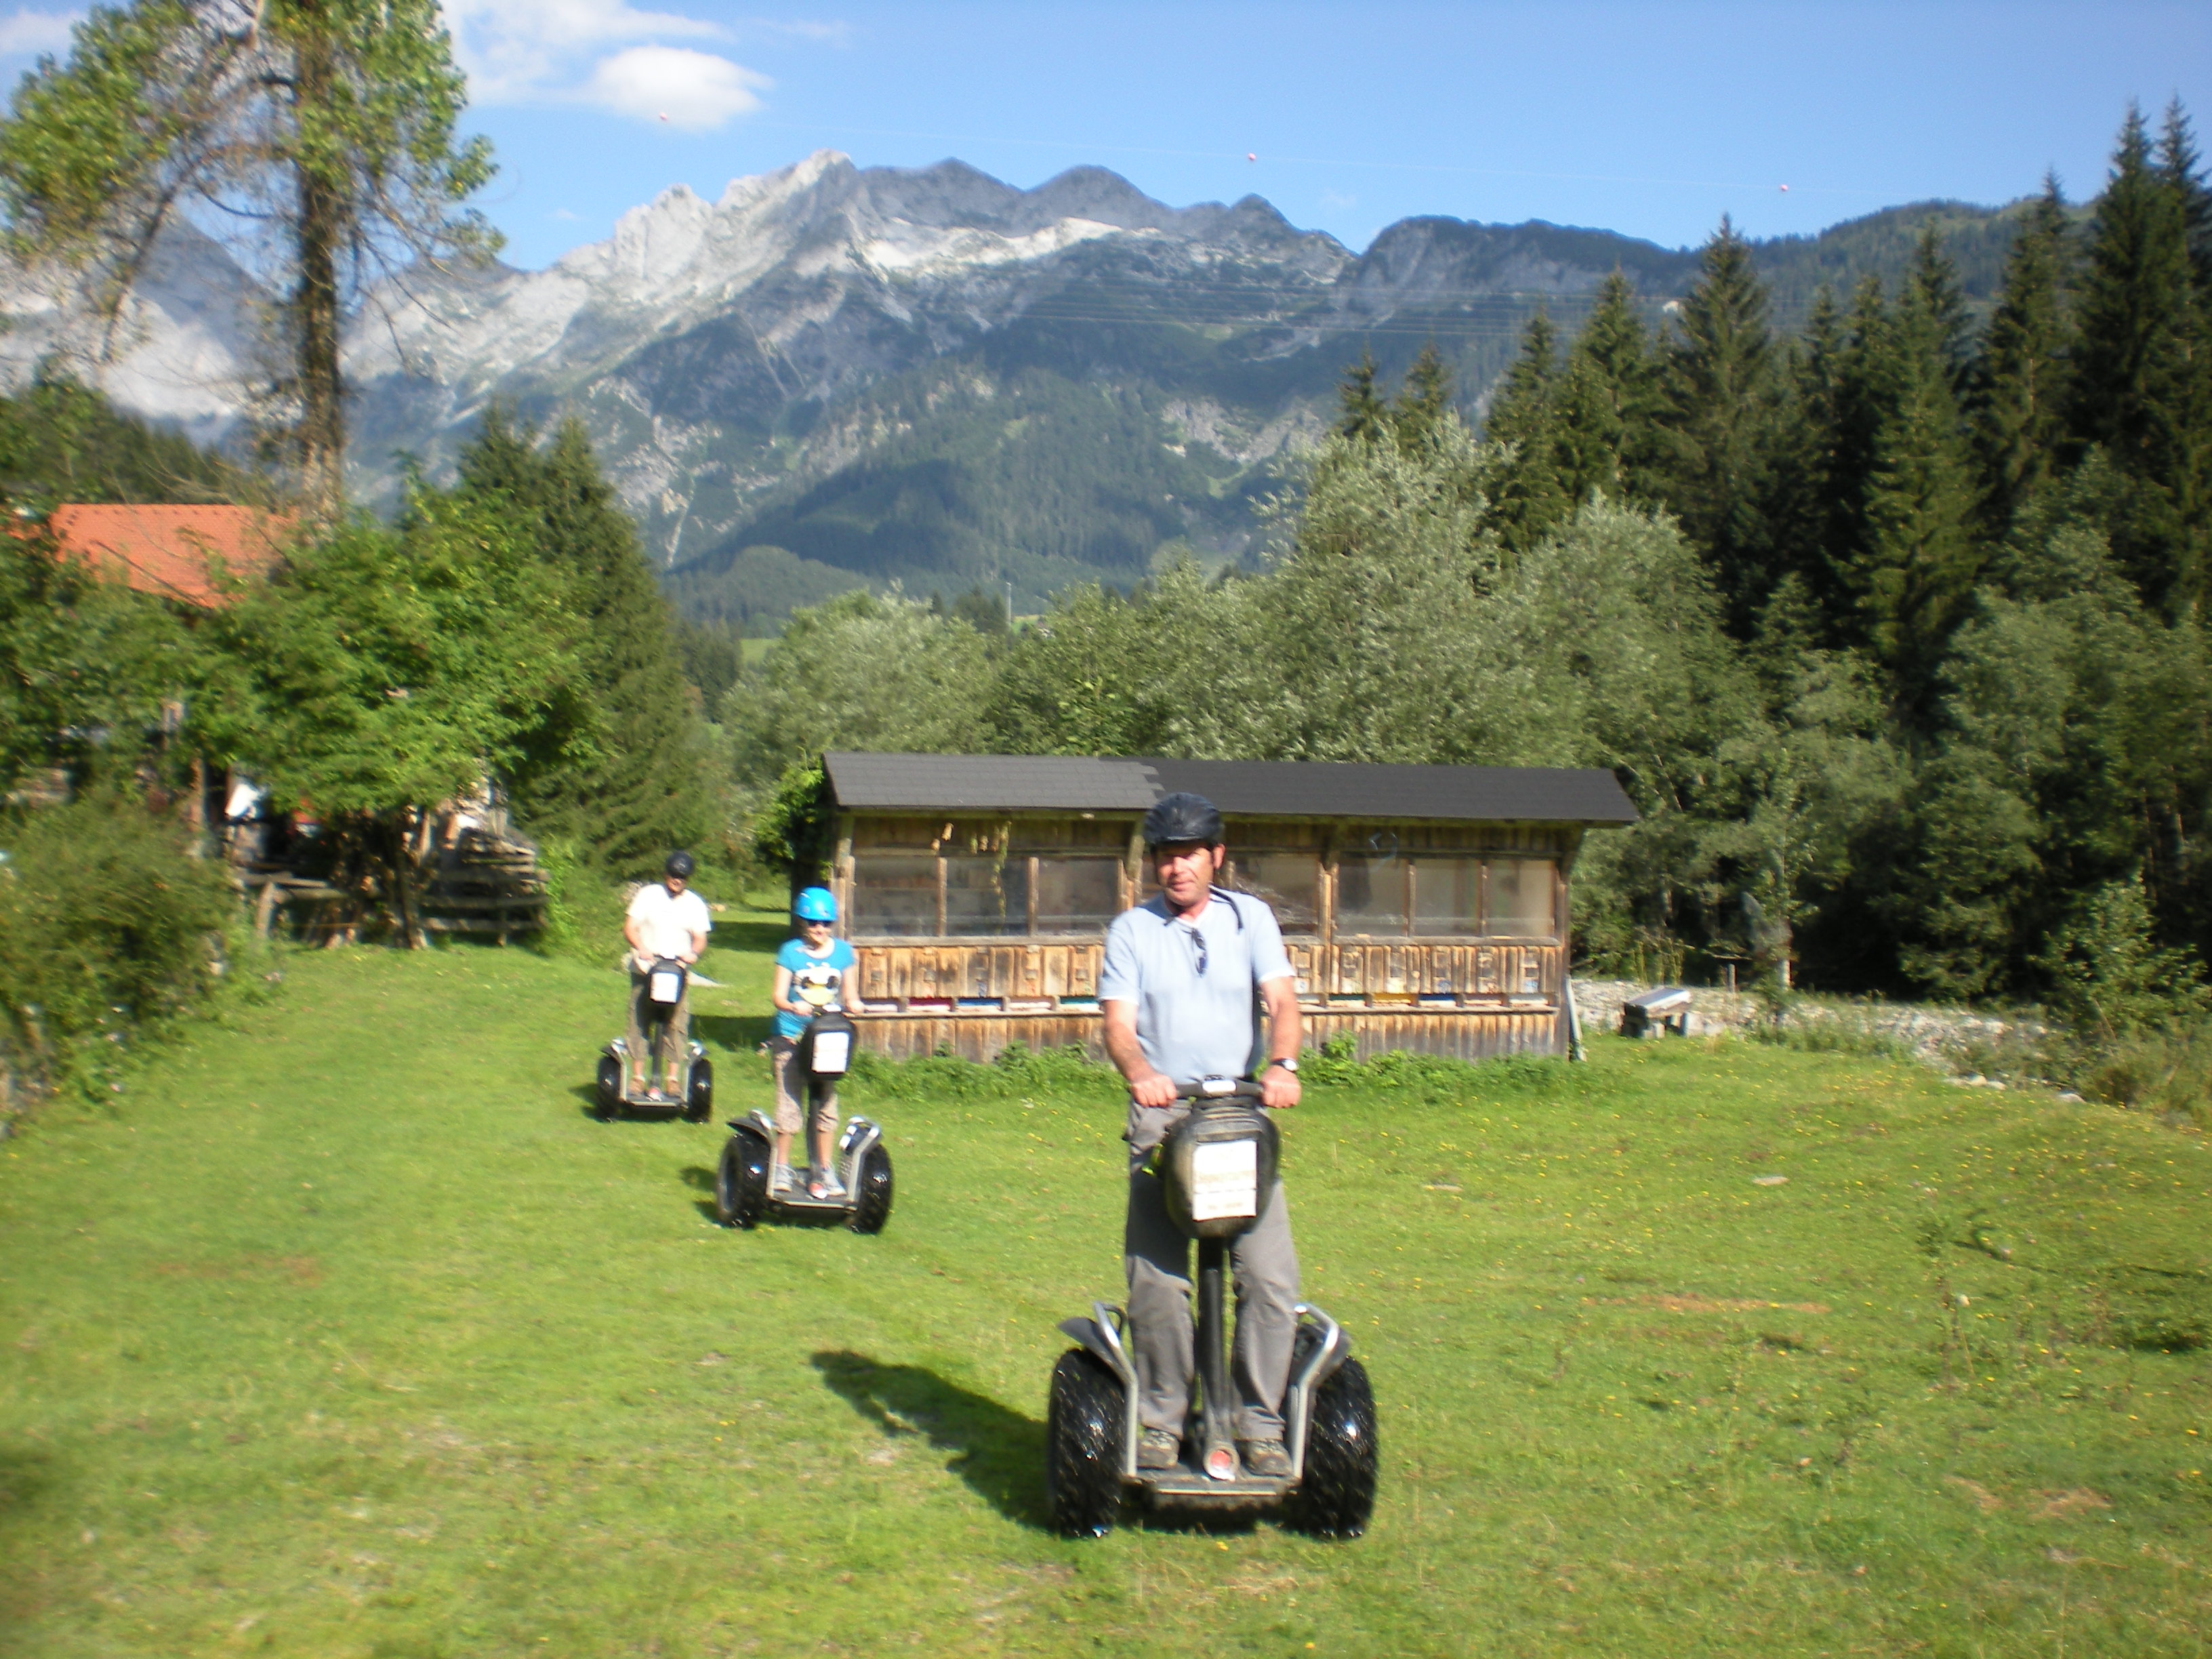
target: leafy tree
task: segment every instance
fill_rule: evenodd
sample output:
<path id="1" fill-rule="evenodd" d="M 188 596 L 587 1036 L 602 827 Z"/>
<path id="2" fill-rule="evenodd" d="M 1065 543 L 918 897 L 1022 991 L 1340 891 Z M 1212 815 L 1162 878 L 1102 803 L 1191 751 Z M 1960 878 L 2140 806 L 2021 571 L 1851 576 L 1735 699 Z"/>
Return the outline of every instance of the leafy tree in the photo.
<path id="1" fill-rule="evenodd" d="M 991 684 L 985 641 L 964 622 L 933 615 L 927 604 L 895 593 L 880 597 L 859 591 L 794 613 L 782 636 L 725 698 L 724 720 L 731 732 L 737 780 L 747 790 L 763 790 L 795 765 L 832 750 L 970 753 L 981 746 Z"/>
<path id="2" fill-rule="evenodd" d="M 212 757 L 245 767 L 266 783 L 279 807 L 306 807 L 367 861 L 390 901 L 403 938 L 422 940 L 409 835 L 432 806 L 469 792 L 489 769 L 529 790 L 533 766 L 577 760 L 588 747 L 593 726 L 573 593 L 504 512 L 481 501 L 420 491 L 398 531 L 355 518 L 298 552 L 271 579 L 200 623 L 210 649 L 191 718 Z"/>
<path id="3" fill-rule="evenodd" d="M 328 513 L 342 500 L 344 432 L 339 341 L 343 319 L 368 277 L 413 260 L 489 254 L 498 240 L 479 216 L 457 210 L 493 173 L 488 140 L 455 141 L 465 89 L 434 0 L 258 0 L 250 12 L 209 0 L 133 0 L 94 9 L 75 29 L 68 62 L 43 58 L 17 90 L 0 138 L 0 193 L 15 252 L 79 273 L 95 312 L 112 327 L 163 227 L 179 214 L 227 231 L 250 269 L 276 273 L 284 289 L 283 372 L 276 387 L 308 497 Z"/>
<path id="4" fill-rule="evenodd" d="M 64 562 L 53 539 L 35 526 L 0 537 L 0 793 L 13 787 L 33 769 L 60 764 L 79 772 L 100 769 L 127 774 L 143 752 L 143 738 L 161 720 L 164 703 L 177 697 L 192 680 L 196 659 L 189 633 L 171 608 L 75 562 Z"/>
<path id="5" fill-rule="evenodd" d="M 1127 597 L 1091 584 L 1068 592 L 1015 641 L 1000 668 L 989 707 L 990 747 L 1010 753 L 1104 756 L 1164 754 L 1172 751 L 1180 738 L 1184 696 L 1212 695 L 1195 682 L 1188 640 L 1215 638 L 1228 602 L 1212 592 L 1194 565 L 1183 562 L 1163 572 L 1157 584 Z"/>
<path id="6" fill-rule="evenodd" d="M 2156 939 L 2145 884 L 2139 872 L 2089 893 L 2065 923 L 2054 932 L 2043 959 L 2051 976 L 2052 1009 L 2075 1029 L 2108 1041 L 2178 1023 L 2212 1009 L 2212 987 L 2206 986 L 2202 962 L 2192 951 L 2160 946 Z"/>
<path id="7" fill-rule="evenodd" d="M 554 568 L 581 623 L 578 656 L 602 729 L 590 756 L 535 766 L 516 799 L 527 823 L 571 840 L 605 868 L 641 874 L 657 867 L 670 848 L 694 843 L 712 828 L 713 800 L 700 709 L 685 676 L 673 617 L 639 546 L 634 526 L 606 482 L 579 422 L 566 421 L 545 446 L 495 407 L 459 460 L 460 492 L 509 519 L 519 541 Z"/>

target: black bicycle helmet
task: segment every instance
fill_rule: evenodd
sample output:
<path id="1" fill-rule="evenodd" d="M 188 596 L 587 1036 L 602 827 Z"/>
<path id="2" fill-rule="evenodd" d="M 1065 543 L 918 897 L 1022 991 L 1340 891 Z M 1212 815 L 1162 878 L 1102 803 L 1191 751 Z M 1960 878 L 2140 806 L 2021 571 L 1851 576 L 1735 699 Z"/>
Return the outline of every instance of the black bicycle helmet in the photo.
<path id="1" fill-rule="evenodd" d="M 1161 798 L 1146 813 L 1142 824 L 1143 841 L 1148 848 L 1172 843 L 1199 843 L 1212 847 L 1222 843 L 1224 836 L 1223 819 L 1212 803 L 1203 796 L 1189 792 L 1176 792 Z"/>
<path id="2" fill-rule="evenodd" d="M 696 868 L 696 861 L 688 852 L 678 851 L 671 854 L 664 865 L 664 875 L 690 880 Z"/>

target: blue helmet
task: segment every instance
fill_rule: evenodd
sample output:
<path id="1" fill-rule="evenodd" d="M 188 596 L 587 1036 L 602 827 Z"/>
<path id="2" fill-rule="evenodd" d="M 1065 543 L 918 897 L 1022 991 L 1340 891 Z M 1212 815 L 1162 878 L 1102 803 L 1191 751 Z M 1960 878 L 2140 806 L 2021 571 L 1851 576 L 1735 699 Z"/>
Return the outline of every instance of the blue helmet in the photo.
<path id="1" fill-rule="evenodd" d="M 838 917 L 835 896 L 825 888 L 816 886 L 802 890 L 793 902 L 793 913 L 799 921 L 834 922 Z"/>

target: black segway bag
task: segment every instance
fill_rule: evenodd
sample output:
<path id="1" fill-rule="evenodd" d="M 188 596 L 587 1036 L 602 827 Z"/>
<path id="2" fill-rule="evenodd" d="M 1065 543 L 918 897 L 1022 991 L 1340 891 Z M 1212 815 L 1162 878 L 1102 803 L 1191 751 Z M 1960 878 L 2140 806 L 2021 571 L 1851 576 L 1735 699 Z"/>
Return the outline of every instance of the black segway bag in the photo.
<path id="1" fill-rule="evenodd" d="M 682 963 L 674 958 L 656 958 L 646 973 L 647 1000 L 658 1018 L 670 1018 L 682 1001 L 688 977 L 687 969 Z"/>
<path id="2" fill-rule="evenodd" d="M 853 1022 L 838 1010 L 826 1009 L 812 1017 L 798 1042 L 795 1056 L 801 1073 L 811 1078 L 831 1079 L 843 1077 L 849 1068 L 856 1033 Z"/>
<path id="3" fill-rule="evenodd" d="M 1279 1160 L 1279 1133 L 1273 1121 L 1255 1104 L 1238 1099 L 1197 1105 L 1173 1127 L 1162 1147 L 1158 1166 L 1166 1208 L 1178 1230 L 1196 1239 L 1227 1239 L 1241 1235 L 1255 1224 L 1273 1195 Z"/>

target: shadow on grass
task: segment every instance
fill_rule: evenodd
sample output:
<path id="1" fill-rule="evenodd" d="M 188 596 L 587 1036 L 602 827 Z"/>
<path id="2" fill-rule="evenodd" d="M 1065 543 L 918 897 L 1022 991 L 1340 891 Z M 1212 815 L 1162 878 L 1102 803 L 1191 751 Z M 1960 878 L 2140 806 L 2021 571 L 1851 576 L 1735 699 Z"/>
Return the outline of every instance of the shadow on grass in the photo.
<path id="1" fill-rule="evenodd" d="M 769 1040 L 773 1030 L 772 1016 L 735 1016 L 695 1013 L 691 1018 L 691 1032 L 702 1042 L 734 1054 L 750 1054 Z"/>
<path id="2" fill-rule="evenodd" d="M 922 1366 L 886 1364 L 851 1352 L 826 1351 L 815 1353 L 811 1360 L 827 1384 L 890 1439 L 923 1438 L 935 1450 L 953 1453 L 946 1467 L 1006 1517 L 1035 1530 L 1047 1530 L 1048 1519 L 1043 1488 L 1044 1425 L 988 1398 L 957 1386 Z"/>

